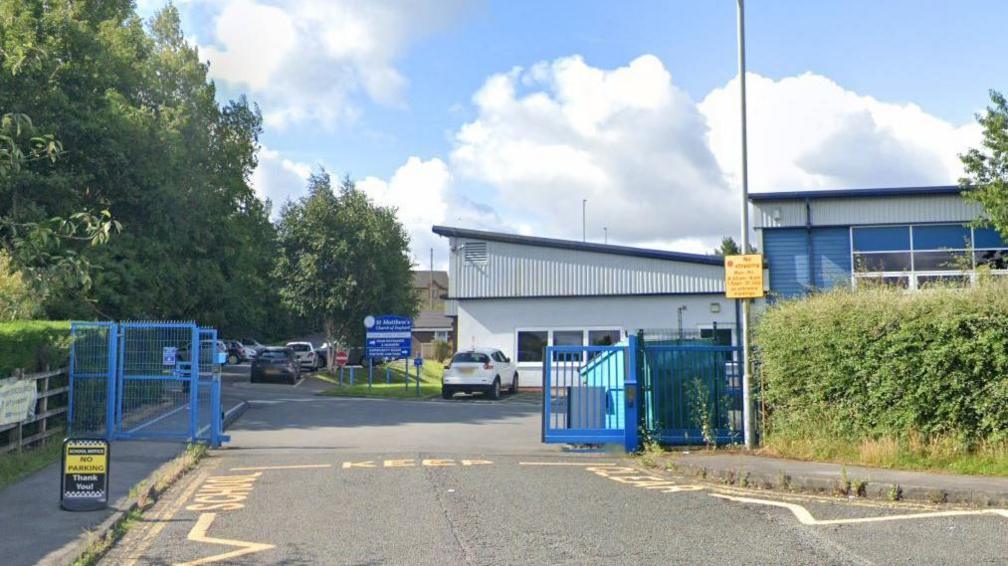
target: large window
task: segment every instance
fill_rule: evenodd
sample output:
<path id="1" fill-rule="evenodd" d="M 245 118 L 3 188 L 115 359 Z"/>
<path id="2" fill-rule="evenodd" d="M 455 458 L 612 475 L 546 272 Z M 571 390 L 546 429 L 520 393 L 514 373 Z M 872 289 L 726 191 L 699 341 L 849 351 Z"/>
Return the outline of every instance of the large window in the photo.
<path id="1" fill-rule="evenodd" d="M 544 357 L 545 349 L 548 343 L 548 331 L 519 331 L 517 334 L 517 349 L 518 351 L 517 362 L 542 362 Z"/>
<path id="2" fill-rule="evenodd" d="M 542 363 L 546 345 L 561 346 L 606 346 L 618 343 L 622 338 L 622 328 L 599 328 L 597 329 L 565 329 L 543 330 L 518 330 L 516 334 L 518 355 L 516 360 L 521 363 Z M 581 353 L 553 353 L 554 361 L 580 361 L 586 359 Z M 587 360 L 595 356 L 589 355 Z"/>
<path id="3" fill-rule="evenodd" d="M 930 224 L 926 225 L 859 227 L 851 228 L 852 258 L 855 281 L 864 284 L 884 284 L 916 289 L 938 284 L 959 284 L 970 280 L 976 266 L 985 265 L 994 270 L 1008 270 L 1008 245 L 995 230 L 984 228 L 975 228 L 961 224 Z"/>

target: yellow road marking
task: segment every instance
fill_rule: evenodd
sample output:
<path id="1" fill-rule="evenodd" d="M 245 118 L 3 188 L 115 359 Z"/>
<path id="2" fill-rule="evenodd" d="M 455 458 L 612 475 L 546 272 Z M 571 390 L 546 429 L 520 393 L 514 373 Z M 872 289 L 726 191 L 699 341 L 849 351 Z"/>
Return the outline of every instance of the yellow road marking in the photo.
<path id="1" fill-rule="evenodd" d="M 214 513 L 202 513 L 196 523 L 188 534 L 187 539 L 191 541 L 205 543 L 239 547 L 238 549 L 228 552 L 206 557 L 193 561 L 175 564 L 177 566 L 194 566 L 211 563 L 223 560 L 227 560 L 275 548 L 276 545 L 210 537 L 206 534 L 218 514 Z"/>
<path id="2" fill-rule="evenodd" d="M 149 548 L 174 516 L 198 488 L 211 470 L 208 468 L 199 473 L 191 482 L 183 492 L 152 519 L 153 524 L 144 535 L 127 557 L 125 564 L 130 565 L 137 564 L 141 557 Z"/>
<path id="3" fill-rule="evenodd" d="M 519 462 L 519 465 L 524 466 L 598 466 L 612 466 L 616 464 L 609 462 Z"/>
<path id="4" fill-rule="evenodd" d="M 422 465 L 428 467 L 433 467 L 456 466 L 454 460 L 448 459 L 422 459 Z"/>
<path id="5" fill-rule="evenodd" d="M 342 467 L 343 469 L 358 468 L 376 468 L 374 461 L 365 461 L 363 462 L 343 462 Z"/>
<path id="6" fill-rule="evenodd" d="M 199 512 L 221 510 L 236 510 L 244 507 L 244 502 L 252 491 L 258 478 L 263 474 L 262 470 L 246 475 L 235 475 L 213 476 L 206 479 L 193 498 L 193 504 L 187 506 L 187 510 Z"/>
<path id="7" fill-rule="evenodd" d="M 384 460 L 383 464 L 385 468 L 394 467 L 414 467 L 416 461 L 412 459 L 398 459 L 396 460 Z"/>
<path id="8" fill-rule="evenodd" d="M 464 459 L 460 461 L 463 466 L 486 465 L 490 465 L 494 462 L 487 460 L 470 460 Z"/>
<path id="9" fill-rule="evenodd" d="M 710 493 L 711 496 L 737 502 L 773 506 L 788 509 L 797 519 L 801 523 L 805 525 L 839 525 L 921 519 L 961 516 L 992 515 L 998 515 L 1008 518 L 1008 510 L 1002 509 L 968 510 L 957 510 L 880 516 L 861 518 L 823 520 L 815 519 L 809 511 L 802 506 L 797 504 L 778 501 L 733 496 L 715 493 Z"/>
<path id="10" fill-rule="evenodd" d="M 331 468 L 333 464 L 308 464 L 306 465 L 289 465 L 267 466 L 238 467 L 234 468 L 230 468 L 230 471 L 250 471 L 273 470 L 286 470 L 309 469 Z"/>

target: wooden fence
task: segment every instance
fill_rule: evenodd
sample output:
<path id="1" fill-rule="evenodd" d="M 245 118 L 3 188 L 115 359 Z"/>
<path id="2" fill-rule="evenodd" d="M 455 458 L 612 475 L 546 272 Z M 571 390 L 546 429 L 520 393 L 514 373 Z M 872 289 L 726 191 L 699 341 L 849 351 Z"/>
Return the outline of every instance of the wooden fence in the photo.
<path id="1" fill-rule="evenodd" d="M 0 426 L 0 454 L 20 450 L 40 442 L 51 436 L 63 433 L 66 429 L 67 400 L 69 395 L 68 372 L 66 368 L 31 374 L 26 374 L 16 369 L 12 378 L 31 379 L 35 380 L 38 393 L 34 417 L 18 423 Z"/>

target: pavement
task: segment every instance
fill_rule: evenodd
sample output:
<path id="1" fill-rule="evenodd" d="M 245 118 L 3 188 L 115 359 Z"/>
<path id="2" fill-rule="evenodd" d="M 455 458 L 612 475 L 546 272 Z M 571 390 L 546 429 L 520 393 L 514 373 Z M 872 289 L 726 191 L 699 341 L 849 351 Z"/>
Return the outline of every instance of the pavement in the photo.
<path id="1" fill-rule="evenodd" d="M 1008 507 L 1008 478 L 960 475 L 896 470 L 756 456 L 738 453 L 701 452 L 678 452 L 668 462 L 681 472 L 727 483 L 745 482 L 750 485 L 767 488 L 825 493 L 840 493 L 850 490 L 856 495 L 878 499 L 891 499 L 897 496 L 901 499 L 934 503 L 954 503 L 981 506 Z"/>
<path id="2" fill-rule="evenodd" d="M 620 454 L 572 452 L 540 442 L 540 408 L 534 399 L 521 395 L 496 402 L 330 398 L 313 394 L 327 386 L 308 380 L 297 386 L 236 382 L 232 386 L 250 401 L 248 410 L 230 431 L 232 442 L 224 449 L 213 451 L 196 470 L 178 481 L 103 560 L 102 564 L 605 564 L 1004 564 L 1008 553 L 1008 511 L 767 492 L 696 480 L 692 475 L 643 469 Z"/>
<path id="3" fill-rule="evenodd" d="M 28 565 L 42 562 L 62 563 L 79 550 L 81 539 L 118 512 L 126 510 L 130 503 L 128 497 L 130 490 L 184 450 L 186 444 L 174 442 L 131 441 L 115 441 L 110 446 L 111 466 L 109 480 L 109 509 L 91 512 L 70 512 L 60 509 L 60 464 L 56 462 L 0 491 L 0 563 L 7 565 Z M 243 400 L 243 394 L 227 386 L 222 395 L 222 405 L 225 410 L 235 407 Z M 242 368 L 233 370 L 239 375 L 231 381 L 240 380 Z"/>

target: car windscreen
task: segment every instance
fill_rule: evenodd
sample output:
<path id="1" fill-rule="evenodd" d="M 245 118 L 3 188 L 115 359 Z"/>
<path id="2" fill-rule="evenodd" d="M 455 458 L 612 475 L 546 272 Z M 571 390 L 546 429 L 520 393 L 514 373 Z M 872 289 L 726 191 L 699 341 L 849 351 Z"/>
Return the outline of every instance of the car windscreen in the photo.
<path id="1" fill-rule="evenodd" d="M 452 364 L 459 363 L 479 363 L 484 364 L 489 362 L 489 357 L 485 354 L 474 352 L 462 352 L 455 355 L 452 360 Z"/>
<path id="2" fill-rule="evenodd" d="M 288 354 L 283 351 L 270 351 L 268 350 L 263 352 L 259 357 L 260 360 L 272 362 L 284 362 L 288 361 Z"/>
<path id="3" fill-rule="evenodd" d="M 310 350 L 310 346 L 306 344 L 291 344 L 287 347 L 298 352 L 305 352 Z"/>

